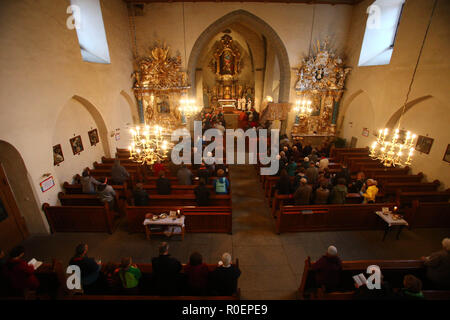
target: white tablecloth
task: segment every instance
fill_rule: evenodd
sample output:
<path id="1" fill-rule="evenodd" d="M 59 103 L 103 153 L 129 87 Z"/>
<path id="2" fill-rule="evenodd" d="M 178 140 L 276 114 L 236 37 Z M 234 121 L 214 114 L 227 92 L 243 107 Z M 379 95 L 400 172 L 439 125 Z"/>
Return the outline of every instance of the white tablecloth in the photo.
<path id="1" fill-rule="evenodd" d="M 149 219 L 145 219 L 143 223 L 144 227 L 146 225 L 168 225 L 184 227 L 185 216 L 181 216 L 181 217 L 174 220 L 168 216 L 167 218 L 155 220 Z"/>
<path id="2" fill-rule="evenodd" d="M 408 226 L 408 224 L 406 220 L 402 219 L 394 220 L 392 214 L 392 212 L 390 212 L 386 215 L 385 215 L 380 211 L 376 211 L 375 213 L 383 219 L 389 226 L 389 227 L 397 225 L 398 226 L 402 226 L 400 225 L 407 226 Z"/>

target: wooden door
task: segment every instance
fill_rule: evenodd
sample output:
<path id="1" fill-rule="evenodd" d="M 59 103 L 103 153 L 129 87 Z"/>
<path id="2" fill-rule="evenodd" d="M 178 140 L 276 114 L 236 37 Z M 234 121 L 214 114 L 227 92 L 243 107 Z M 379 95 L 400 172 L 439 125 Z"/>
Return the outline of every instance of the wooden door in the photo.
<path id="1" fill-rule="evenodd" d="M 0 247 L 4 250 L 8 250 L 19 244 L 29 236 L 28 231 L 24 220 L 19 210 L 13 193 L 9 185 L 8 181 L 2 165 L 0 162 Z"/>

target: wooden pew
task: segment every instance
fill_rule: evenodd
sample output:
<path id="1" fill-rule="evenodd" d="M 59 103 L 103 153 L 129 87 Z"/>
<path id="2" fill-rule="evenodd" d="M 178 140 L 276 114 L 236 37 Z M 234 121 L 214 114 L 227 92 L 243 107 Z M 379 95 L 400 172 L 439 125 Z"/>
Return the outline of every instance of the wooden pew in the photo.
<path id="1" fill-rule="evenodd" d="M 163 195 L 153 194 L 149 196 L 149 201 L 151 205 L 158 206 L 170 206 L 175 205 L 190 206 L 194 206 L 197 204 L 195 194 L 179 194 Z M 210 206 L 231 206 L 231 194 L 223 195 L 218 195 L 214 193 L 210 195 Z"/>
<path id="2" fill-rule="evenodd" d="M 400 182 L 402 183 L 395 182 L 393 183 L 389 182 L 383 185 L 379 188 L 387 195 L 396 194 L 397 190 L 401 190 L 404 192 L 425 192 L 436 191 L 440 184 L 439 180 L 436 180 L 430 183 L 412 182 Z"/>
<path id="3" fill-rule="evenodd" d="M 91 169 L 89 170 L 91 175 L 92 176 L 98 180 L 99 179 L 103 177 L 105 177 L 109 179 L 107 180 L 111 180 L 111 170 L 109 169 Z M 131 170 L 127 170 L 130 176 L 129 180 L 128 181 L 128 185 L 132 186 L 137 182 L 135 181 L 140 181 L 142 180 L 142 176 L 137 170 L 133 170 L 129 169 Z"/>
<path id="4" fill-rule="evenodd" d="M 211 206 L 205 207 L 176 205 L 172 204 L 168 206 L 148 206 L 144 207 L 130 206 L 125 206 L 125 211 L 128 223 L 128 229 L 130 233 L 137 232 L 144 232 L 143 223 L 147 213 L 156 214 L 167 213 L 170 211 L 180 210 L 185 216 L 185 227 L 187 232 L 205 232 L 232 233 L 232 210 L 231 206 Z"/>
<path id="5" fill-rule="evenodd" d="M 103 202 L 99 199 L 97 195 L 83 194 L 66 194 L 62 192 L 58 192 L 58 198 L 62 206 L 103 206 Z M 116 203 L 120 206 L 121 202 L 119 198 L 117 192 L 115 198 Z"/>
<path id="6" fill-rule="evenodd" d="M 340 154 L 345 153 L 368 153 L 370 149 L 366 148 L 334 148 L 330 150 L 330 157 L 336 158 L 336 159 L 338 158 Z"/>
<path id="7" fill-rule="evenodd" d="M 82 192 L 82 188 L 81 184 L 69 184 L 68 182 L 64 182 L 63 186 L 66 194 L 83 194 Z M 127 194 L 127 184 L 125 181 L 124 185 L 111 185 L 115 191 L 118 195 L 119 198 L 126 198 Z"/>
<path id="8" fill-rule="evenodd" d="M 115 219 L 115 215 L 113 211 L 110 210 L 107 203 L 103 203 L 103 206 L 51 206 L 47 203 L 44 203 L 42 207 L 50 226 L 52 233 L 57 232 L 107 232 L 112 234 L 118 224 L 118 219 Z"/>
<path id="9" fill-rule="evenodd" d="M 410 228 L 450 228 L 450 202 L 423 202 L 416 200 L 412 200 L 412 208 L 405 208 L 405 218 L 408 222 Z"/>
<path id="10" fill-rule="evenodd" d="M 285 232 L 325 231 L 346 230 L 382 229 L 386 226 L 381 219 L 375 213 L 375 211 L 381 211 L 382 206 L 392 208 L 396 205 L 393 203 L 381 203 L 379 204 L 343 204 L 321 205 L 293 206 L 282 206 L 277 216 L 276 229 L 278 234 Z"/>
<path id="11" fill-rule="evenodd" d="M 382 175 L 389 176 L 407 175 L 409 171 L 410 167 L 398 168 L 375 168 L 367 167 L 367 168 L 363 166 L 361 172 L 362 170 L 365 174 L 366 178 L 371 178 Z"/>
<path id="12" fill-rule="evenodd" d="M 115 160 L 115 158 L 107 158 L 103 156 L 101 159 L 103 164 L 113 164 Z M 127 157 L 128 158 L 121 158 L 119 159 L 122 165 L 127 164 L 135 164 L 135 162 Z"/>
<path id="13" fill-rule="evenodd" d="M 171 185 L 171 195 L 186 194 L 194 194 L 194 192 L 195 188 L 199 185 Z M 157 189 L 156 184 L 145 184 L 144 186 L 143 184 L 143 189 L 150 195 L 157 195 Z M 212 185 L 206 185 L 206 189 L 207 187 L 213 195 L 214 191 L 214 190 Z M 131 196 L 131 191 L 129 191 L 129 196 Z"/>
<path id="14" fill-rule="evenodd" d="M 422 192 L 404 192 L 401 190 L 397 190 L 396 197 L 396 202 L 400 204 L 402 208 L 411 207 L 414 200 L 417 200 L 421 202 L 448 202 L 450 198 L 450 189 L 444 191 Z"/>
<path id="15" fill-rule="evenodd" d="M 352 300 L 355 291 L 354 282 L 351 276 L 361 273 L 365 274 L 368 266 L 373 265 L 379 266 L 383 275 L 384 280 L 388 282 L 397 293 L 403 286 L 403 279 L 405 275 L 411 274 L 421 279 L 424 283 L 424 287 L 422 291 L 426 300 L 446 300 L 450 299 L 450 290 L 437 290 L 426 281 L 426 272 L 424 264 L 422 260 L 372 260 L 350 261 L 342 261 L 341 281 L 339 291 L 333 292 L 326 292 L 321 288 L 316 285 L 315 276 L 313 268 L 314 262 L 308 257 L 305 262 L 302 278 L 298 291 L 300 299 L 323 300 Z"/>
<path id="16" fill-rule="evenodd" d="M 121 160 L 121 166 L 128 170 L 135 170 L 140 171 L 141 167 L 141 165 L 137 163 L 133 162 L 124 162 L 123 164 Z M 106 169 L 111 170 L 114 164 L 114 162 L 108 163 L 102 163 L 94 162 L 93 165 L 95 169 Z"/>
<path id="17" fill-rule="evenodd" d="M 417 183 L 422 181 L 423 177 L 423 173 L 420 172 L 419 174 L 415 175 L 409 175 L 411 174 L 406 175 L 402 174 L 403 175 L 382 175 L 384 174 L 372 176 L 377 181 L 379 185 L 383 185 L 387 183 Z"/>

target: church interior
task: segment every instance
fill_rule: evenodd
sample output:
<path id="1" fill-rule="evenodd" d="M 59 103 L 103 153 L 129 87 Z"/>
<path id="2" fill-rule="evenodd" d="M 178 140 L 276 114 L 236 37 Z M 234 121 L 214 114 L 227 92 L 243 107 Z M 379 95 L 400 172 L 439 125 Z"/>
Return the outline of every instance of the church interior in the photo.
<path id="1" fill-rule="evenodd" d="M 0 299 L 51 300 L 190 300 L 318 300 L 395 299 L 450 300 L 450 104 L 450 7 L 450 0 L 281 0 L 224 1 L 90 0 L 6 0 L 0 2 L 0 288 Z M 375 266 L 383 277 L 371 277 L 368 266 Z M 381 282 L 381 289 L 368 278 Z"/>

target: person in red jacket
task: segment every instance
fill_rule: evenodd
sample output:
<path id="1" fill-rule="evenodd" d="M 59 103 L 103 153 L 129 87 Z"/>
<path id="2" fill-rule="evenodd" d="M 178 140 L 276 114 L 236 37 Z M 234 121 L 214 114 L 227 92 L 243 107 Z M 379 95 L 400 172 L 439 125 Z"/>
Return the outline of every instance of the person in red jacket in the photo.
<path id="1" fill-rule="evenodd" d="M 338 256 L 336 247 L 332 246 L 329 246 L 326 254 L 316 261 L 312 268 L 315 272 L 316 284 L 320 287 L 324 287 L 328 292 L 334 291 L 339 288 L 340 282 L 340 278 L 342 269 L 342 265 L 341 260 Z"/>
<path id="2" fill-rule="evenodd" d="M 17 246 L 11 250 L 10 255 L 10 259 L 6 263 L 4 267 L 4 272 L 6 276 L 9 280 L 10 287 L 17 293 L 22 293 L 26 290 L 37 290 L 40 284 L 35 274 L 34 267 L 30 265 L 23 259 L 25 252 L 24 246 Z"/>
<path id="3" fill-rule="evenodd" d="M 184 272 L 187 277 L 188 286 L 190 291 L 190 295 L 205 295 L 207 292 L 207 284 L 209 272 L 208 266 L 202 261 L 202 256 L 199 252 L 195 252 L 191 254 L 189 263 L 185 267 Z"/>

